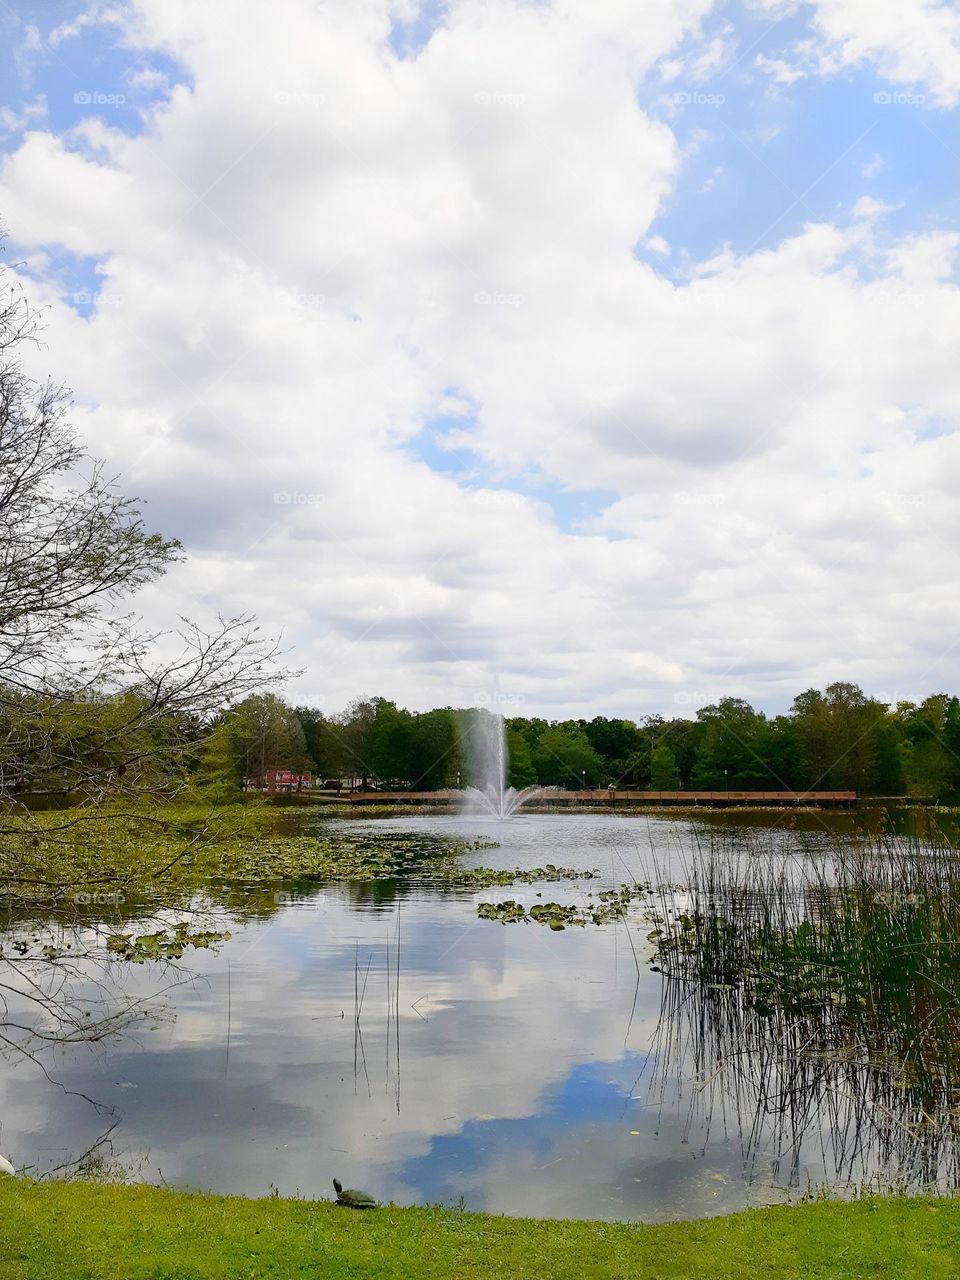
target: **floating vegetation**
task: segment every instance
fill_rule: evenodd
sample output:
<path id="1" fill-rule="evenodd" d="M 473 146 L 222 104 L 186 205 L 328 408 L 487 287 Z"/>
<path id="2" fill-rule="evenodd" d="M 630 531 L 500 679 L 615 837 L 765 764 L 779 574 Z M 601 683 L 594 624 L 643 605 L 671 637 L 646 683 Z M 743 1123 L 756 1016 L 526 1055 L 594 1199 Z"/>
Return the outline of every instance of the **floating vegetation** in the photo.
<path id="1" fill-rule="evenodd" d="M 318 880 L 339 879 L 362 881 L 392 878 L 431 868 L 440 874 L 473 846 L 464 841 L 421 833 L 345 834 L 338 831 L 334 834 L 258 838 L 231 844 L 213 878 L 226 882 L 250 881 L 259 882 L 296 878 Z"/>
<path id="2" fill-rule="evenodd" d="M 138 936 L 114 934 L 107 939 L 107 952 L 138 964 L 150 961 L 180 959 L 187 948 L 208 948 L 231 937 L 230 932 L 192 931 L 188 922 L 178 922 L 171 931 L 164 930 Z"/>
<path id="3" fill-rule="evenodd" d="M 623 886 L 617 890 L 604 890 L 586 895 L 590 900 L 585 905 L 550 902 L 532 905 L 528 910 L 522 903 L 510 899 L 500 902 L 487 902 L 478 904 L 478 916 L 482 919 L 495 920 L 505 925 L 512 923 L 534 923 L 546 926 L 557 932 L 569 926 L 584 927 L 588 924 L 603 925 L 615 919 L 622 919 L 631 903 L 652 894 L 653 890 L 650 884 Z"/>
<path id="4" fill-rule="evenodd" d="M 289 835 L 264 827 L 265 815 L 259 810 L 205 827 L 199 816 L 174 812 L 153 822 L 138 816 L 115 815 L 108 823 L 73 818 L 62 831 L 52 827 L 49 840 L 14 834 L 0 843 L 0 905 L 17 911 L 29 908 L 69 912 L 73 917 L 104 915 L 99 909 L 148 904 L 180 904 L 193 893 L 215 885 L 236 886 L 299 879 L 318 881 L 337 879 L 369 881 L 431 870 L 449 880 L 460 857 L 478 848 L 467 841 L 429 833 L 368 833 L 322 830 L 303 832 L 304 822 L 293 823 Z"/>
<path id="5" fill-rule="evenodd" d="M 111 814 L 107 822 L 94 815 L 88 822 L 79 810 L 64 827 L 57 816 L 39 815 L 48 826 L 48 838 L 39 841 L 31 829 L 20 839 L 15 833 L 0 845 L 0 909 L 5 909 L 7 927 L 27 930 L 43 920 L 70 930 L 106 923 L 112 930 L 141 923 L 163 909 L 187 912 L 214 901 L 245 914 L 272 914 L 286 904 L 279 887 L 295 886 L 294 899 L 307 899 L 325 884 L 337 881 L 390 889 L 391 882 L 407 881 L 456 891 L 550 880 L 592 880 L 594 871 L 554 866 L 512 869 L 464 866 L 464 859 L 500 845 L 489 839 L 468 840 L 434 832 L 405 832 L 332 827 L 308 813 L 283 811 L 254 805 L 238 807 L 218 817 L 193 809 L 167 806 L 145 814 Z"/>
<path id="6" fill-rule="evenodd" d="M 437 871 L 430 879 L 444 879 L 459 886 L 468 887 L 486 887 L 519 883 L 568 880 L 572 881 L 591 880 L 598 874 L 594 871 L 560 867 L 548 863 L 545 867 L 506 869 L 494 869 L 485 867 L 465 868 L 457 865 Z"/>

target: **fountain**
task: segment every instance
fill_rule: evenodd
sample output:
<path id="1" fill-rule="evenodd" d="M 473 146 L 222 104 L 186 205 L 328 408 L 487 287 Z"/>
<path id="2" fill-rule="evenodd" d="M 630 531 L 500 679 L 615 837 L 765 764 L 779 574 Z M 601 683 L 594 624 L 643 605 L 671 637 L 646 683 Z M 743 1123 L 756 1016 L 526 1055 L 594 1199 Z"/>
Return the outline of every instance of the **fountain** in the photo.
<path id="1" fill-rule="evenodd" d="M 473 815 L 501 819 L 511 818 L 526 801 L 541 795 L 545 789 L 538 786 L 529 786 L 519 791 L 507 785 L 508 752 L 506 742 L 506 727 L 503 717 L 498 713 L 481 710 L 472 720 L 466 744 L 474 783 L 461 791 L 463 812 Z"/>

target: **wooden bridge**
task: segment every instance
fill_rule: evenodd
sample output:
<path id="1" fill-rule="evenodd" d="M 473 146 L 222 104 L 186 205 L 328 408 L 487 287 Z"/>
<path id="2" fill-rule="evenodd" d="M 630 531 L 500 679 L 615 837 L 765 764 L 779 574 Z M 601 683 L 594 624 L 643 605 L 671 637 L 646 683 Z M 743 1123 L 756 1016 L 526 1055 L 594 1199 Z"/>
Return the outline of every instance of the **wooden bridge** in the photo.
<path id="1" fill-rule="evenodd" d="M 858 792 L 851 790 L 810 791 L 805 792 L 722 790 L 700 791 L 666 791 L 601 789 L 569 790 L 547 788 L 541 796 L 528 800 L 523 807 L 526 811 L 557 807 L 602 807 L 607 808 L 653 806 L 737 806 L 841 808 L 856 806 Z M 420 806 L 457 804 L 461 793 L 450 790 L 424 791 L 385 791 L 354 792 L 324 796 L 325 800 L 354 805 L 403 805 Z"/>

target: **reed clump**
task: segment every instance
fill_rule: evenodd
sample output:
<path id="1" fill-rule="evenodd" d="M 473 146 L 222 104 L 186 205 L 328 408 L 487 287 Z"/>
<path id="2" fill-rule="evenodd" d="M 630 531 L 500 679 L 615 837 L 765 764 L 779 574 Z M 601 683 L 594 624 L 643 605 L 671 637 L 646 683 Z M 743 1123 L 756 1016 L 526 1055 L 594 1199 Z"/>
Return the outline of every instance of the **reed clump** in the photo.
<path id="1" fill-rule="evenodd" d="M 661 1081 L 693 1078 L 689 1127 L 699 1113 L 708 1126 L 720 1107 L 725 1125 L 735 1113 L 749 1163 L 762 1152 L 796 1184 L 812 1147 L 828 1181 L 957 1187 L 960 1175 L 960 853 L 947 840 L 881 836 L 869 842 L 848 840 L 772 857 L 715 839 L 693 860 L 686 892 L 662 895 L 653 917 L 654 966 L 665 975 L 657 1070 Z"/>

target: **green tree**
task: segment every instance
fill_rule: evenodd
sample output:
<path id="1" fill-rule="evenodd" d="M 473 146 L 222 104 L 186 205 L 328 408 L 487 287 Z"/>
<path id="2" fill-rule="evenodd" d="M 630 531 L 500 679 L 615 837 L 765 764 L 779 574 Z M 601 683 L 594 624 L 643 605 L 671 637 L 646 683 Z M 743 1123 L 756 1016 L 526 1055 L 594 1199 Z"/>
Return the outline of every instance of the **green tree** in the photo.
<path id="1" fill-rule="evenodd" d="M 340 751 L 340 765 L 343 776 L 348 777 L 352 783 L 358 782 L 365 789 L 371 770 L 367 756 L 368 740 L 377 709 L 379 698 L 359 697 L 351 702 L 335 720 L 336 734 Z"/>
<path id="2" fill-rule="evenodd" d="M 509 785 L 519 790 L 537 783 L 537 775 L 529 745 L 521 729 L 515 726 L 515 722 L 509 722 L 507 728 L 507 747 L 509 764 L 508 779 Z"/>
<path id="3" fill-rule="evenodd" d="M 457 774 L 464 769 L 461 740 L 453 713 L 448 707 L 417 714 L 414 719 L 412 739 L 413 760 L 410 775 L 415 790 L 435 790 L 455 785 Z"/>
<path id="4" fill-rule="evenodd" d="M 327 779 L 338 777 L 342 771 L 342 747 L 337 728 L 319 709 L 304 705 L 298 705 L 294 709 L 303 731 L 305 745 L 312 770 L 317 777 Z"/>
<path id="5" fill-rule="evenodd" d="M 625 719 L 613 719 L 601 716 L 597 716 L 585 725 L 585 732 L 589 743 L 602 761 L 608 776 L 615 780 L 620 779 L 629 768 L 629 763 L 641 747 L 642 733 L 633 722 Z"/>
<path id="6" fill-rule="evenodd" d="M 700 709 L 697 714 L 701 729 L 692 772 L 692 783 L 695 788 L 715 789 L 727 786 L 755 789 L 777 789 L 780 783 L 773 774 L 764 756 L 767 720 L 742 699 L 727 696 L 715 704 Z"/>
<path id="7" fill-rule="evenodd" d="M 602 763 L 591 747 L 584 731 L 580 728 L 560 724 L 549 726 L 541 736 L 533 754 L 533 761 L 540 783 L 576 789 L 584 785 L 595 786 L 600 781 L 603 770 Z"/>
<path id="8" fill-rule="evenodd" d="M 302 726 L 296 712 L 274 694 L 256 694 L 243 700 L 226 715 L 225 720 L 233 746 L 237 767 L 244 779 L 261 779 L 269 769 L 305 771 L 310 765 Z"/>
<path id="9" fill-rule="evenodd" d="M 243 780 L 238 762 L 238 754 L 228 718 L 222 717 L 205 737 L 199 748 L 197 766 L 193 781 L 204 797 L 214 804 L 225 804 L 238 799 L 241 794 Z"/>
<path id="10" fill-rule="evenodd" d="M 660 744 L 653 751 L 651 757 L 650 788 L 655 791 L 668 791 L 680 789 L 680 779 L 675 754 L 668 745 Z"/>
<path id="11" fill-rule="evenodd" d="M 856 789 L 865 793 L 876 792 L 878 777 L 878 730 L 888 713 L 884 703 L 868 698 L 858 686 L 847 682 L 834 682 L 823 693 L 810 689 L 794 699 L 793 710 L 799 747 L 800 785 L 810 789 Z"/>

